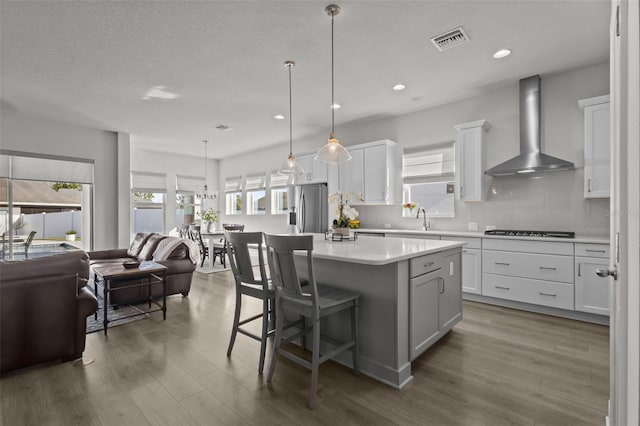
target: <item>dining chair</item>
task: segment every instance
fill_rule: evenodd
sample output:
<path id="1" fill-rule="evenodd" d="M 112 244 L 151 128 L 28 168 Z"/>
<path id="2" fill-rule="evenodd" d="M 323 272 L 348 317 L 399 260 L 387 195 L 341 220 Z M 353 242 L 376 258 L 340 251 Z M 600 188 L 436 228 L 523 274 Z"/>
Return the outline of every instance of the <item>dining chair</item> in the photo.
<path id="1" fill-rule="evenodd" d="M 213 244 L 213 248 L 212 265 L 215 264 L 216 257 L 219 257 L 222 265 L 226 269 L 226 262 L 227 246 L 226 239 L 223 234 L 223 236 L 218 242 Z M 244 232 L 244 225 L 240 224 L 223 224 L 223 228 L 226 234 L 227 231 L 234 232 Z"/>
<path id="2" fill-rule="evenodd" d="M 200 251 L 200 256 L 201 260 L 200 267 L 203 267 L 206 257 L 209 256 L 209 248 L 207 244 L 205 244 L 202 238 L 200 229 L 200 225 L 190 225 L 189 230 L 190 235 L 192 240 L 193 240 L 198 244 Z"/>
<path id="3" fill-rule="evenodd" d="M 263 373 L 267 339 L 274 333 L 275 323 L 274 325 L 275 290 L 267 276 L 263 252 L 263 232 L 239 232 L 225 231 L 225 236 L 229 261 L 235 279 L 236 293 L 236 302 L 233 326 L 227 352 L 227 356 L 231 355 L 236 338 L 238 332 L 261 342 L 260 355 L 258 367 L 259 374 Z M 262 313 L 240 320 L 242 301 L 242 296 L 249 296 L 262 300 Z M 241 327 L 246 324 L 262 317 L 262 327 L 260 336 L 256 335 Z M 259 264 L 259 277 L 255 276 L 249 250 L 250 246 L 257 247 Z"/>
<path id="4" fill-rule="evenodd" d="M 286 236 L 265 234 L 268 264 L 276 294 L 276 329 L 267 382 L 271 383 L 274 373 L 278 354 L 311 370 L 311 384 L 309 400 L 309 409 L 315 409 L 317 402 L 318 370 L 320 364 L 347 350 L 351 349 L 354 374 L 359 374 L 358 355 L 358 324 L 359 294 L 349 291 L 323 285 L 317 285 L 314 273 L 312 253 L 313 249 L 313 235 Z M 321 338 L 320 319 L 348 308 L 351 312 L 351 330 L 352 340 L 338 343 L 335 339 L 323 338 L 329 343 L 336 347 L 324 354 L 320 355 L 320 342 Z M 283 345 L 307 334 L 312 334 L 311 362 L 285 349 Z M 310 327 L 305 327 L 298 333 L 283 338 L 285 312 L 301 315 L 309 319 Z M 295 264 L 295 257 L 306 262 L 306 276 L 309 285 L 302 287 Z M 304 258 L 299 254 L 294 254 L 294 250 L 303 252 Z"/>

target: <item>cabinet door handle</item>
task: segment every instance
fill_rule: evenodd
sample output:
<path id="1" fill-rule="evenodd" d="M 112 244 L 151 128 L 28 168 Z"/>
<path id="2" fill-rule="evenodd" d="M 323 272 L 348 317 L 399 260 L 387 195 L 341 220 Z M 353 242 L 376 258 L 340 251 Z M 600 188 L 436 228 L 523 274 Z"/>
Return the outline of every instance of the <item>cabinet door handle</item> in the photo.
<path id="1" fill-rule="evenodd" d="M 539 266 L 539 269 L 544 270 L 554 270 L 554 271 L 558 269 L 555 267 L 549 267 Z"/>
<path id="2" fill-rule="evenodd" d="M 591 179 L 588 179 L 587 184 L 587 192 L 589 192 L 590 194 L 591 190 Z"/>
<path id="3" fill-rule="evenodd" d="M 509 287 L 501 286 L 497 286 L 496 284 L 495 288 L 500 289 L 506 290 L 510 290 L 510 288 Z"/>
<path id="4" fill-rule="evenodd" d="M 577 274 L 580 278 L 581 276 L 581 267 L 582 263 L 580 263 L 582 262 L 578 263 L 578 270 Z"/>
<path id="5" fill-rule="evenodd" d="M 497 265 L 509 266 L 510 264 L 511 263 L 501 262 L 493 262 Z"/>
<path id="6" fill-rule="evenodd" d="M 587 252 L 601 253 L 605 253 L 607 251 L 603 250 L 589 249 L 584 250 Z"/>
<path id="7" fill-rule="evenodd" d="M 460 188 L 460 195 L 462 199 L 464 196 L 464 188 L 462 185 Z"/>
<path id="8" fill-rule="evenodd" d="M 539 294 L 545 296 L 555 297 L 558 295 L 554 294 L 541 292 L 539 292 Z"/>
<path id="9" fill-rule="evenodd" d="M 439 281 L 441 281 L 442 285 L 442 291 L 441 289 L 440 294 L 444 294 L 445 290 L 445 282 L 444 278 L 440 277 L 439 276 Z"/>

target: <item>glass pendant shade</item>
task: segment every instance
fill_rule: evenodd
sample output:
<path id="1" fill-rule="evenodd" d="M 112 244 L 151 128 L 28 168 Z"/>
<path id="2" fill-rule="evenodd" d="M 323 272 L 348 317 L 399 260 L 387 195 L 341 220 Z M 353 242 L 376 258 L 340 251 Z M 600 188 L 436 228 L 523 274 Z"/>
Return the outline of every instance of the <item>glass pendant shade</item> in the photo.
<path id="1" fill-rule="evenodd" d="M 335 113 L 336 105 L 334 97 L 334 17 L 340 13 L 340 7 L 333 4 L 326 7 L 325 11 L 331 18 L 331 131 L 328 143 L 321 147 L 314 157 L 314 159 L 327 164 L 338 164 L 350 160 L 352 157 L 344 146 L 341 145 L 334 133 L 335 123 Z"/>
<path id="2" fill-rule="evenodd" d="M 328 143 L 323 146 L 316 154 L 314 158 L 315 159 L 324 163 L 329 164 L 336 164 L 344 162 L 349 161 L 352 157 L 346 148 L 340 144 L 338 140 L 332 132 L 331 134 Z"/>
<path id="3" fill-rule="evenodd" d="M 286 161 L 282 164 L 278 172 L 282 175 L 295 176 L 304 174 L 304 170 L 302 166 L 298 163 L 293 155 L 290 155 Z"/>
<path id="4" fill-rule="evenodd" d="M 295 66 L 295 62 L 291 61 L 286 61 L 284 66 L 288 69 L 289 83 L 289 142 L 290 152 L 288 158 L 282 165 L 278 171 L 279 174 L 289 176 L 296 176 L 304 174 L 305 172 L 303 168 L 296 160 L 292 153 L 292 94 L 291 73 L 291 69 Z"/>

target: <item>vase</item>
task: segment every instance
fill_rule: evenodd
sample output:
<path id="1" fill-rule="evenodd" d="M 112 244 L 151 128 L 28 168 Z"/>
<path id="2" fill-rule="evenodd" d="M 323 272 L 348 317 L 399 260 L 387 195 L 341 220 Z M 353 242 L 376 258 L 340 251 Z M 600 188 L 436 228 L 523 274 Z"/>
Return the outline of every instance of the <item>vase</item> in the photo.
<path id="1" fill-rule="evenodd" d="M 67 234 L 66 236 L 66 240 L 69 241 L 75 241 L 76 239 L 76 234 Z"/>
<path id="2" fill-rule="evenodd" d="M 350 229 L 347 227 L 337 227 L 333 229 L 334 233 L 335 234 L 339 234 L 345 237 L 348 237 L 350 232 Z"/>
<path id="3" fill-rule="evenodd" d="M 206 229 L 208 233 L 212 233 L 216 231 L 216 222 L 207 222 L 207 226 Z"/>

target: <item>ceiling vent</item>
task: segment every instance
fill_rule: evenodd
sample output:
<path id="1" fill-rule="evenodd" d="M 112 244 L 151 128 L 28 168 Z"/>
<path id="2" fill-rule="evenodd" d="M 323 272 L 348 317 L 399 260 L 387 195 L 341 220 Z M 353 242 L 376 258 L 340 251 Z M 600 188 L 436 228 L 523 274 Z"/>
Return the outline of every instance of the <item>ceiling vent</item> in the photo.
<path id="1" fill-rule="evenodd" d="M 443 51 L 454 47 L 467 42 L 469 38 L 462 27 L 459 27 L 448 31 L 440 35 L 430 38 L 431 41 L 436 47 L 439 51 Z"/>
<path id="2" fill-rule="evenodd" d="M 220 125 L 216 126 L 216 129 L 220 130 L 225 132 L 233 130 L 235 128 L 225 125 Z"/>

